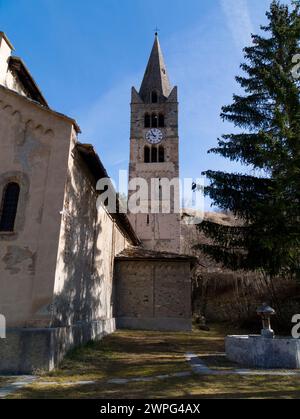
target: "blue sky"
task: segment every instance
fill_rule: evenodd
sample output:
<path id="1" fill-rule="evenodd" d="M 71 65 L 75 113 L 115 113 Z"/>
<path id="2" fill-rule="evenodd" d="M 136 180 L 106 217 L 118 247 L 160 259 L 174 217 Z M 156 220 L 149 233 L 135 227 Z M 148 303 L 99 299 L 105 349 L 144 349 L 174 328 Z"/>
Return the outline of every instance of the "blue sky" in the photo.
<path id="1" fill-rule="evenodd" d="M 242 59 L 242 48 L 250 43 L 250 33 L 259 31 L 259 25 L 265 23 L 265 13 L 271 1 L 266 0 L 50 0 L 0 0 L 0 30 L 4 30 L 16 49 L 16 54 L 23 58 L 53 109 L 75 118 L 83 130 L 80 141 L 94 144 L 110 175 L 116 179 L 119 169 L 127 169 L 129 153 L 130 90 L 132 85 L 139 88 L 153 42 L 155 26 L 160 27 L 160 39 L 171 81 L 179 87 L 180 113 L 180 154 L 181 176 L 196 178 L 205 170 L 242 170 L 239 166 L 218 156 L 207 154 L 207 150 L 215 145 L 219 136 L 232 130 L 232 126 L 223 123 L 219 117 L 221 106 L 231 103 L 232 93 L 239 91 L 234 78 L 239 72 L 239 66 Z"/>

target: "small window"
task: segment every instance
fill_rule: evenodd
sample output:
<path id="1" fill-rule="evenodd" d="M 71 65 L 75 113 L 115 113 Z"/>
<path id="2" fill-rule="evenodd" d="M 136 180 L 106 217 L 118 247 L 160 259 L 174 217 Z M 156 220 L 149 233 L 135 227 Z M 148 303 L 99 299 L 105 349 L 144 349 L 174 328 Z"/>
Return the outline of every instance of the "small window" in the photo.
<path id="1" fill-rule="evenodd" d="M 157 157 L 158 159 L 157 153 L 158 155 L 157 150 L 157 148 L 156 147 L 152 147 L 151 154 L 151 162 L 153 163 L 157 163 Z"/>
<path id="2" fill-rule="evenodd" d="M 152 125 L 151 123 L 152 127 L 153 128 L 158 128 L 158 119 L 157 114 L 153 113 L 152 116 Z"/>
<path id="3" fill-rule="evenodd" d="M 20 188 L 18 184 L 14 182 L 10 182 L 5 188 L 3 194 L 1 209 L 0 220 L 0 232 L 14 232 L 15 221 L 17 212 L 20 190 Z"/>
<path id="4" fill-rule="evenodd" d="M 159 148 L 159 161 L 160 163 L 164 163 L 165 159 L 165 153 L 164 148 L 165 147 L 161 146 Z"/>
<path id="5" fill-rule="evenodd" d="M 145 118 L 144 122 L 145 128 L 150 128 L 151 123 L 151 119 L 149 114 L 145 114 Z"/>
<path id="6" fill-rule="evenodd" d="M 151 102 L 154 103 L 158 103 L 158 95 L 156 91 L 152 91 L 151 96 Z"/>
<path id="7" fill-rule="evenodd" d="M 144 162 L 146 163 L 150 163 L 150 149 L 147 145 L 144 149 Z"/>
<path id="8" fill-rule="evenodd" d="M 150 217 L 148 213 L 147 215 L 147 224 L 149 227 L 150 223 Z"/>
<path id="9" fill-rule="evenodd" d="M 163 114 L 159 114 L 159 126 L 160 128 L 164 128 L 165 124 L 165 119 Z"/>

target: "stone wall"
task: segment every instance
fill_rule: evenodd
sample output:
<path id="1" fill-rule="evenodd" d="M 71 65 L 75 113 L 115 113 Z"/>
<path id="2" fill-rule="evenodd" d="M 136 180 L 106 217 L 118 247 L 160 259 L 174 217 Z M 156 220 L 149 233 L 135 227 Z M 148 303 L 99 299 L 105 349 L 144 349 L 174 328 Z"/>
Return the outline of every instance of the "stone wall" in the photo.
<path id="1" fill-rule="evenodd" d="M 99 340 L 115 330 L 115 323 L 112 318 L 111 320 L 103 320 L 87 323 L 78 324 L 74 326 L 55 328 L 24 328 L 8 329 L 6 339 L 0 339 L 0 374 L 36 374 L 42 371 L 50 371 L 57 368 L 68 350 L 72 349 L 75 346 L 81 345 L 91 340 Z"/>
<path id="2" fill-rule="evenodd" d="M 191 292 L 190 269 L 190 261 L 134 260 L 117 260 L 115 277 L 116 281 L 116 308 L 117 326 L 121 328 L 128 328 L 150 330 L 191 330 Z"/>
<path id="3" fill-rule="evenodd" d="M 172 208 L 164 213 L 152 213 L 149 204 L 151 196 L 151 179 L 167 179 L 171 181 L 179 178 L 179 154 L 178 149 L 179 145 L 178 128 L 178 107 L 177 88 L 175 87 L 166 101 L 156 104 L 149 104 L 143 102 L 134 88 L 132 89 L 131 108 L 130 160 L 129 171 L 129 179 L 141 178 L 147 181 L 149 192 L 147 196 L 141 198 L 141 205 L 147 209 L 149 213 L 130 214 L 130 219 L 135 230 L 146 248 L 158 251 L 164 251 L 176 253 L 180 253 L 180 215 L 178 209 L 180 205 L 179 186 L 175 184 L 175 187 L 170 189 L 170 198 L 163 202 L 158 196 L 154 199 L 161 202 L 162 206 L 168 205 Z M 161 144 L 164 148 L 165 152 L 165 161 L 162 163 L 144 163 L 144 146 L 149 145 L 145 139 L 146 134 L 150 128 L 144 128 L 144 121 L 145 113 L 153 114 L 153 112 L 162 113 L 165 117 L 165 127 L 160 129 L 163 131 L 164 139 Z M 129 191 L 129 198 L 136 191 Z"/>

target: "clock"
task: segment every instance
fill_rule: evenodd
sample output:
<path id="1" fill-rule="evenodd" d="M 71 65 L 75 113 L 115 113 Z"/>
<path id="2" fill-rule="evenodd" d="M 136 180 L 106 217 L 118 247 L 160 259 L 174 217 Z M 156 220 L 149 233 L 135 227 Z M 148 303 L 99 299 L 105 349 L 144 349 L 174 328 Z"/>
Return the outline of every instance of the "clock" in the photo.
<path id="1" fill-rule="evenodd" d="M 146 133 L 146 140 L 151 144 L 160 144 L 163 139 L 163 135 L 162 131 L 156 128 L 154 128 L 150 130 Z"/>

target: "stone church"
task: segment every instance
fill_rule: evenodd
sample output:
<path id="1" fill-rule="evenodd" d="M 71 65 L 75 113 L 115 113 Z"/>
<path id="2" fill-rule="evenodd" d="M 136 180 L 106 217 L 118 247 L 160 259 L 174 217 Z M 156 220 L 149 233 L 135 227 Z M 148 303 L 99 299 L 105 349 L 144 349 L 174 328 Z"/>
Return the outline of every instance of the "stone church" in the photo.
<path id="1" fill-rule="evenodd" d="M 0 339 L 0 372 L 29 373 L 36 369 L 53 369 L 69 349 L 92 339 L 98 339 L 118 328 L 153 330 L 191 330 L 191 271 L 195 259 L 181 254 L 180 243 L 180 213 L 175 211 L 168 213 L 129 214 L 109 211 L 105 205 L 96 206 L 99 193 L 96 186 L 99 179 L 108 178 L 106 170 L 93 146 L 79 142 L 80 129 L 75 120 L 51 109 L 22 59 L 14 55 L 12 44 L 4 33 L 0 32 L 0 299 L 0 314 L 6 318 L 6 339 Z M 132 89 L 129 181 L 138 177 L 146 180 L 167 178 L 171 180 L 179 176 L 177 87 L 171 88 L 157 34 L 140 90 Z M 175 184 L 171 198 L 171 208 L 179 207 L 179 193 Z"/>

